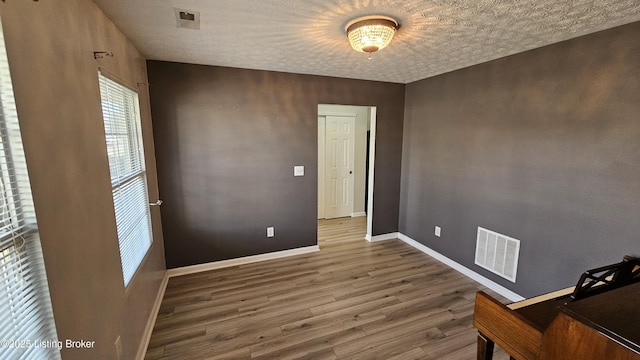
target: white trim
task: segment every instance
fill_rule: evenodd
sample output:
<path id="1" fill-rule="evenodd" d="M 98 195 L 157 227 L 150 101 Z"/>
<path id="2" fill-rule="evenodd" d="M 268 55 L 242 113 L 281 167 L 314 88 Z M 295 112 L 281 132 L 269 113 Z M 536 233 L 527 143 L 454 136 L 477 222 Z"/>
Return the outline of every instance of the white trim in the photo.
<path id="1" fill-rule="evenodd" d="M 385 241 L 388 240 L 399 239 L 399 237 L 400 233 L 396 232 L 392 233 L 391 233 L 373 236 L 367 239 L 368 241 L 373 242 Z"/>
<path id="2" fill-rule="evenodd" d="M 141 344 L 140 345 L 136 357 L 137 360 L 143 360 L 146 355 L 147 350 L 160 308 L 167 287 L 169 276 L 168 271 L 165 271 L 163 278 L 160 285 L 160 288 L 157 295 L 144 331 Z"/>
<path id="3" fill-rule="evenodd" d="M 325 153 L 326 131 L 326 116 L 322 115 L 318 115 L 318 219 L 325 219 L 325 187 Z"/>
<path id="4" fill-rule="evenodd" d="M 370 109 L 370 135 L 369 160 L 368 186 L 367 221 L 367 229 L 365 239 L 372 241 L 373 225 L 374 197 L 375 158 L 376 136 L 376 128 L 377 108 L 373 105 Z"/>
<path id="5" fill-rule="evenodd" d="M 268 253 L 226 260 L 182 267 L 178 268 L 170 269 L 167 272 L 169 277 L 172 277 L 196 273 L 223 268 L 248 264 L 263 261 L 298 255 L 319 251 L 320 249 L 318 245 Z"/>
<path id="6" fill-rule="evenodd" d="M 364 212 L 358 212 L 352 213 L 351 217 L 363 217 L 367 216 L 366 212 L 362 211 Z"/>
<path id="7" fill-rule="evenodd" d="M 330 111 L 326 111 L 321 109 L 322 105 L 326 105 L 324 104 L 319 104 L 318 115 L 319 116 L 332 116 L 353 117 L 357 117 L 357 113 L 350 112 Z M 352 106 L 350 105 L 344 105 L 347 106 Z"/>
<path id="8" fill-rule="evenodd" d="M 430 256 L 481 284 L 514 302 L 524 300 L 525 298 L 514 292 L 473 271 L 430 248 L 420 243 L 401 233 L 398 234 L 398 239 Z"/>

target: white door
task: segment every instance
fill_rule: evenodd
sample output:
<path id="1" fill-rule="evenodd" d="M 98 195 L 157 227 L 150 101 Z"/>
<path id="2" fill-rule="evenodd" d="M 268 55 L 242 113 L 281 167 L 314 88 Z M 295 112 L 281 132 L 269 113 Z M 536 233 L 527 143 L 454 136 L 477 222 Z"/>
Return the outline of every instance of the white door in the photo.
<path id="1" fill-rule="evenodd" d="M 325 156 L 325 218 L 351 217 L 353 212 L 353 172 L 355 128 L 355 118 L 347 116 L 326 116 L 326 125 L 325 133 L 326 137 Z"/>
<path id="2" fill-rule="evenodd" d="M 325 116 L 318 116 L 318 219 L 325 219 L 325 210 L 324 212 L 325 204 L 325 188 L 324 184 L 325 180 L 325 136 L 326 130 L 325 132 L 326 123 Z"/>

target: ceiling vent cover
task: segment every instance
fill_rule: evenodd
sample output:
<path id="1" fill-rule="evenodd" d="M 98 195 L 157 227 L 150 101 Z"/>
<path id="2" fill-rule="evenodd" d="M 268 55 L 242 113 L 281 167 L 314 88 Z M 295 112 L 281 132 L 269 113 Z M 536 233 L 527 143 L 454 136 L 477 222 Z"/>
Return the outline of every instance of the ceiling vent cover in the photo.
<path id="1" fill-rule="evenodd" d="M 182 9 L 174 8 L 178 28 L 184 28 L 196 30 L 200 30 L 200 13 L 194 11 Z"/>
<path id="2" fill-rule="evenodd" d="M 475 264 L 515 283 L 519 256 L 520 240 L 515 239 L 480 227 L 478 227 L 475 260 Z"/>

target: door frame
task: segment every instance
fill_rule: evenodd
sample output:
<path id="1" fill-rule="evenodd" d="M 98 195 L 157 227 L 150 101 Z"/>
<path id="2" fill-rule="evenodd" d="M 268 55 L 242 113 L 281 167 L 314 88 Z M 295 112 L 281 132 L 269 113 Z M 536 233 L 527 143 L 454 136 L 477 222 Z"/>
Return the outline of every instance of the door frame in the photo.
<path id="1" fill-rule="evenodd" d="M 374 199 L 375 158 L 377 106 L 368 106 L 370 115 L 369 122 L 369 128 L 370 134 L 369 147 L 367 151 L 369 163 L 369 167 L 367 176 L 368 180 L 368 191 L 367 196 L 368 200 L 367 205 L 367 228 L 365 238 L 368 241 L 372 241 L 373 225 Z M 318 124 L 318 129 L 320 129 L 320 117 L 325 117 L 326 122 L 326 116 L 357 116 L 357 113 L 324 111 L 321 113 L 317 110 Z M 319 177 L 318 181 L 324 181 L 324 169 L 321 174 L 319 169 Z M 363 105 L 338 104 L 326 104 L 327 105 L 361 106 Z M 318 193 L 320 188 L 321 183 L 318 183 L 317 189 Z M 317 219 L 319 216 L 321 210 L 318 210 Z M 318 133 L 318 141 L 320 140 L 320 136 Z M 324 212 L 324 205 L 322 208 L 322 212 Z M 322 154 L 323 160 L 325 155 Z M 326 105 L 324 104 L 317 104 L 320 105 Z"/>
<path id="2" fill-rule="evenodd" d="M 377 106 L 370 106 L 370 130 L 370 143 L 368 151 L 369 162 L 368 185 L 367 221 L 367 228 L 365 238 L 367 241 L 371 242 L 373 238 L 373 224 L 374 202 L 374 189 L 375 167 L 375 156 L 376 134 Z"/>
<path id="3" fill-rule="evenodd" d="M 318 114 L 318 144 L 317 148 L 318 154 L 318 184 L 317 188 L 318 196 L 318 210 L 317 219 L 325 219 L 325 185 L 324 187 L 325 179 L 325 161 L 326 153 L 325 155 L 326 135 L 326 115 L 322 115 Z M 322 147 L 319 145 L 323 144 Z"/>

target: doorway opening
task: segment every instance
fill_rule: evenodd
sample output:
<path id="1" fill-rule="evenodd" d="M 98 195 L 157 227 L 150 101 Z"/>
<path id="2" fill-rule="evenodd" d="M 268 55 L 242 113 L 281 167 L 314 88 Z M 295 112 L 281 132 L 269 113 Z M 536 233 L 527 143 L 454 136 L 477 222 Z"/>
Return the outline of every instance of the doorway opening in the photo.
<path id="1" fill-rule="evenodd" d="M 318 219 L 330 219 L 348 217 L 367 217 L 366 239 L 370 241 L 372 236 L 373 206 L 373 191 L 376 124 L 376 106 L 361 106 L 318 104 Z"/>

